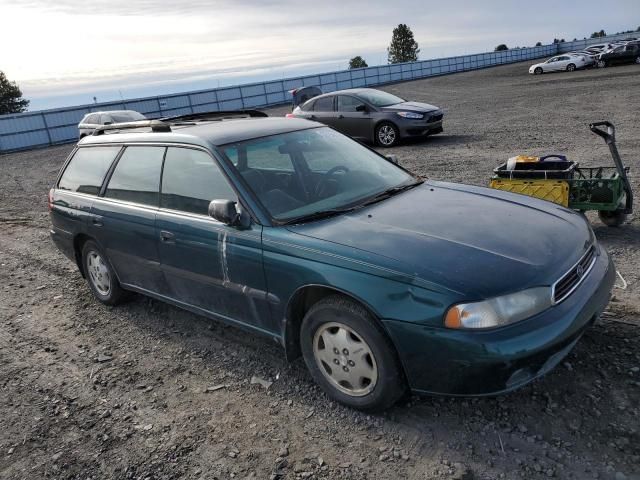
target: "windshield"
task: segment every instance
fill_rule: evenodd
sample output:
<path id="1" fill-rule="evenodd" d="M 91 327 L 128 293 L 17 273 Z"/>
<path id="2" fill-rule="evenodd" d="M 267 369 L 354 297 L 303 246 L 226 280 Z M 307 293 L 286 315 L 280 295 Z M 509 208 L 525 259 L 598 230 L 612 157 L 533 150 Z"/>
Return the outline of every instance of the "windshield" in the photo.
<path id="1" fill-rule="evenodd" d="M 383 107 L 405 102 L 405 100 L 401 98 L 386 92 L 372 89 L 370 90 L 364 90 L 357 93 L 357 96 L 377 107 Z"/>
<path id="2" fill-rule="evenodd" d="M 124 112 L 110 113 L 110 117 L 112 118 L 114 123 L 123 123 L 140 120 L 145 120 L 146 118 L 141 114 L 137 112 L 132 111 L 130 112 Z"/>
<path id="3" fill-rule="evenodd" d="M 280 222 L 296 220 L 303 221 L 305 217 L 323 212 L 354 208 L 389 189 L 417 183 L 415 178 L 383 157 L 345 136 L 329 128 L 321 127 L 281 134 L 223 146 L 220 150 L 235 167 L 273 218 Z"/>

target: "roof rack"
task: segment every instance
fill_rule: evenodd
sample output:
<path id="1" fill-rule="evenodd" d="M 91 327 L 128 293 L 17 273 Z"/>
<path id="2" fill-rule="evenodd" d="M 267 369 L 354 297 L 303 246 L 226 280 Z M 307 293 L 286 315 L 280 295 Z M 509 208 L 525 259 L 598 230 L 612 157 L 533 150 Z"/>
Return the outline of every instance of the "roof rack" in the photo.
<path id="1" fill-rule="evenodd" d="M 172 132 L 171 125 L 180 122 L 193 122 L 197 120 L 220 120 L 236 118 L 255 117 L 265 118 L 269 116 L 265 113 L 257 110 L 235 110 L 231 111 L 219 111 L 195 113 L 168 117 L 164 117 L 159 119 L 134 121 L 135 122 L 126 122 L 100 126 L 95 129 L 92 135 L 96 136 L 101 135 L 108 131 L 124 130 L 150 127 L 153 132 Z"/>
<path id="2" fill-rule="evenodd" d="M 246 117 L 250 117 L 252 118 L 257 117 L 261 118 L 268 117 L 268 114 L 258 110 L 250 110 L 216 111 L 195 113 L 160 118 L 160 120 L 165 122 L 182 121 L 209 120 L 221 120 L 229 118 Z"/>
<path id="3" fill-rule="evenodd" d="M 171 132 L 171 126 L 168 124 L 160 120 L 140 120 L 142 121 L 126 122 L 100 126 L 95 129 L 92 135 L 96 136 L 104 134 L 105 131 L 134 129 L 146 127 L 151 127 L 152 132 Z"/>

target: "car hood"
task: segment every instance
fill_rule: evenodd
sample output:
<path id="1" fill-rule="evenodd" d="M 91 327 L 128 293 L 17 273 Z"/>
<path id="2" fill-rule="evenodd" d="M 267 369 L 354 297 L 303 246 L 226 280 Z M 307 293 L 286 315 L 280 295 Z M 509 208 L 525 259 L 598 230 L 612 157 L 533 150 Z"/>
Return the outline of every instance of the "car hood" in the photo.
<path id="1" fill-rule="evenodd" d="M 572 267 L 594 241 L 592 232 L 586 221 L 578 214 L 555 204 L 525 196 L 477 187 L 428 181 L 422 185 L 373 205 L 338 217 L 288 227 L 292 232 L 319 240 L 366 252 L 369 263 L 375 263 L 375 257 L 388 266 L 389 258 L 397 271 L 463 294 L 468 299 L 488 298 L 535 286 L 550 285 Z"/>
<path id="2" fill-rule="evenodd" d="M 393 112 L 398 111 L 429 112 L 439 110 L 439 108 L 433 105 L 425 103 L 417 102 L 404 102 L 384 107 L 380 107 L 382 111 L 389 111 Z"/>
<path id="3" fill-rule="evenodd" d="M 545 65 L 546 62 L 542 62 L 535 64 L 530 67 L 530 70 L 537 68 L 537 67 Z"/>

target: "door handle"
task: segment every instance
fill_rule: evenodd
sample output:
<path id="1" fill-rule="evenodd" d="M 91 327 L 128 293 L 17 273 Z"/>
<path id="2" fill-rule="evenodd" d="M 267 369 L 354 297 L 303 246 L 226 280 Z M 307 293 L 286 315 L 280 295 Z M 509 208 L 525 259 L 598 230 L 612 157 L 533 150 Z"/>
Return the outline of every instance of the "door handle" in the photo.
<path id="1" fill-rule="evenodd" d="M 92 225 L 97 227 L 101 227 L 103 226 L 103 222 L 102 222 L 100 217 L 92 217 L 91 221 Z"/>
<path id="2" fill-rule="evenodd" d="M 162 242 L 169 243 L 174 243 L 174 239 L 175 237 L 173 233 L 166 231 L 160 231 L 160 238 Z"/>

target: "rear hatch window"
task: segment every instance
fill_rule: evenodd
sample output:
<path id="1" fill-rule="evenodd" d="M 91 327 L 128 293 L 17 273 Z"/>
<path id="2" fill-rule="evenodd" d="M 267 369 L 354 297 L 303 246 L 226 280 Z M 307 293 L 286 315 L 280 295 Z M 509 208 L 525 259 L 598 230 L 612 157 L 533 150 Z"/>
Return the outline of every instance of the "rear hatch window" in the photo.
<path id="1" fill-rule="evenodd" d="M 101 146 L 99 147 L 89 147 L 79 148 L 69 162 L 62 175 L 58 184 L 58 189 L 94 195 L 98 194 L 106 173 L 120 150 L 120 146 Z"/>

